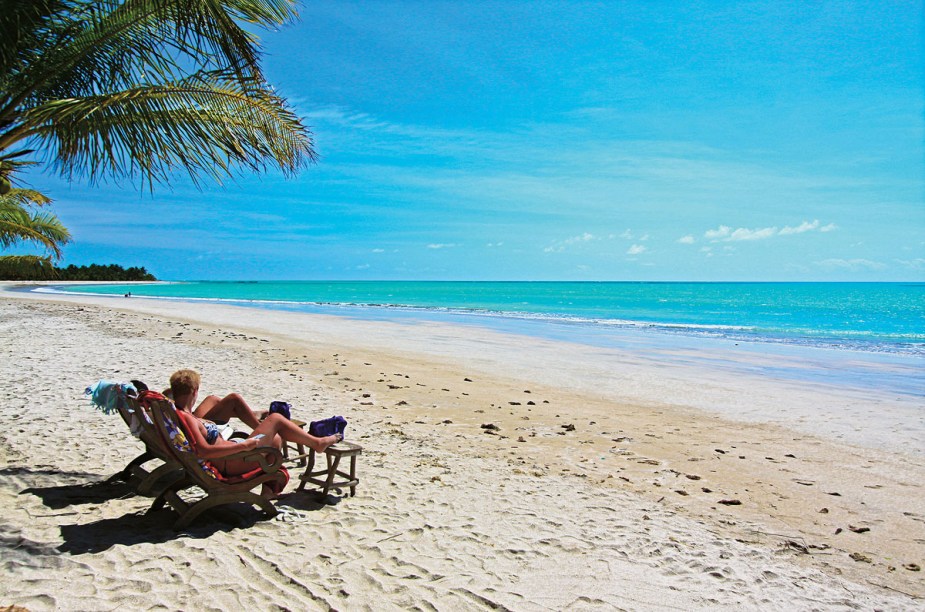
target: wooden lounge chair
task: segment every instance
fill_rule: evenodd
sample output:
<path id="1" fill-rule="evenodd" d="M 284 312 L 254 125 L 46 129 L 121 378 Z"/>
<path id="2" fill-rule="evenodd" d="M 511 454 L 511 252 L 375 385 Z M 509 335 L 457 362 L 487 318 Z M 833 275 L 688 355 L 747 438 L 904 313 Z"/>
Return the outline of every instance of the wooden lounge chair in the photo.
<path id="1" fill-rule="evenodd" d="M 144 443 L 145 451 L 128 463 L 123 470 L 109 478 L 110 481 L 118 480 L 130 483 L 138 494 L 147 496 L 158 497 L 163 491 L 183 478 L 183 467 L 165 450 L 148 412 L 138 402 L 136 396 L 125 394 L 120 391 L 122 401 L 116 404 L 120 416 L 134 435 Z M 159 460 L 163 463 L 149 472 L 143 465 L 153 460 Z"/>
<path id="2" fill-rule="evenodd" d="M 171 402 L 159 394 L 150 392 L 140 394 L 139 403 L 149 409 L 159 436 L 160 445 L 182 466 L 184 478 L 168 488 L 156 499 L 152 510 L 165 502 L 180 514 L 174 528 L 183 529 L 205 511 L 220 505 L 243 502 L 258 506 L 269 518 L 279 513 L 270 501 L 251 490 L 266 483 L 281 491 L 288 481 L 289 474 L 281 465 L 283 457 L 279 450 L 273 447 L 263 447 L 230 455 L 224 458 L 235 458 L 253 462 L 259 466 L 247 473 L 239 476 L 224 476 L 209 461 L 198 458 L 192 445 L 192 440 L 185 432 L 182 419 L 187 413 L 178 413 Z M 195 485 L 202 489 L 207 496 L 194 501 L 186 501 L 179 496 L 178 492 Z"/>

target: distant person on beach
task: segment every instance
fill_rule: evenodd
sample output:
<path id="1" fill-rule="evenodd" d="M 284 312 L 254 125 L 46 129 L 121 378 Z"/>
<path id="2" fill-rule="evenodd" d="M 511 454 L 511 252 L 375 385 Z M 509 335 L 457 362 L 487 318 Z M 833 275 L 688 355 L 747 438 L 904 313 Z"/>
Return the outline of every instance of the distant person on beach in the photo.
<path id="1" fill-rule="evenodd" d="M 209 460 L 226 476 L 243 474 L 257 467 L 257 462 L 222 458 L 243 450 L 251 450 L 261 446 L 271 446 L 280 449 L 284 441 L 305 445 L 319 453 L 324 451 L 333 444 L 343 439 L 342 434 L 320 437 L 312 436 L 280 413 L 270 413 L 261 422 L 250 412 L 255 424 L 254 430 L 246 440 L 223 440 L 219 434 L 219 430 L 212 421 L 203 419 L 198 413 L 209 397 L 194 412 L 192 408 L 196 402 L 201 378 L 194 370 L 179 370 L 170 377 L 172 399 L 177 409 L 190 413 L 197 417 L 198 427 L 186 433 L 192 436 L 200 458 Z M 240 394 L 233 394 L 224 399 L 234 396 L 240 399 L 240 404 L 250 411 Z M 236 399 L 230 401 L 228 405 L 238 405 Z M 270 495 L 269 488 L 265 487 L 264 494 Z"/>

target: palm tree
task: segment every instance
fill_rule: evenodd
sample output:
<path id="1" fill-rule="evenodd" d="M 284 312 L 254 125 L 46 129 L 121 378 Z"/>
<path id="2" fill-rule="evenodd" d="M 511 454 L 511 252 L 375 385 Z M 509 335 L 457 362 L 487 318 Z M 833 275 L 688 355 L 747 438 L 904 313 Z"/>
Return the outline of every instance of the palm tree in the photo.
<path id="1" fill-rule="evenodd" d="M 260 48 L 250 27 L 274 28 L 295 19 L 294 0 L 0 0 L 0 193 L 7 192 L 17 180 L 16 173 L 25 165 L 36 163 L 35 154 L 67 178 L 86 177 L 92 183 L 105 179 L 135 178 L 150 189 L 165 183 L 176 170 L 185 171 L 198 186 L 204 176 L 219 182 L 242 171 L 260 171 L 274 165 L 290 176 L 315 159 L 311 134 L 282 97 L 278 96 L 265 80 L 259 65 Z"/>
<path id="2" fill-rule="evenodd" d="M 53 261 L 61 258 L 63 245 L 70 241 L 70 233 L 54 214 L 38 209 L 51 203 L 50 199 L 37 191 L 22 189 L 11 189 L 5 194 L 0 196 L 0 248 L 4 249 L 23 242 L 30 242 L 44 248 L 49 255 L 44 256 L 28 255 L 14 255 L 0 256 L 0 275 L 4 278 L 51 278 L 55 276 Z"/>

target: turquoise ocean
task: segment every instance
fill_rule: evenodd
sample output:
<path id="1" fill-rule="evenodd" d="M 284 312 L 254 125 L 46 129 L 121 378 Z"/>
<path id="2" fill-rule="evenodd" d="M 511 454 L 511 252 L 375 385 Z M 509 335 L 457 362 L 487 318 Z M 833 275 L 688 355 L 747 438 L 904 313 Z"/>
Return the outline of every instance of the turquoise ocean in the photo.
<path id="1" fill-rule="evenodd" d="M 835 376 L 839 365 L 859 360 L 878 361 L 870 370 L 870 378 L 894 379 L 899 391 L 925 396 L 925 313 L 925 283 L 704 283 L 682 282 L 572 282 L 301 281 L 269 282 L 171 282 L 147 284 L 55 287 L 62 291 L 152 298 L 223 302 L 255 308 L 288 310 L 367 319 L 408 322 L 426 320 L 478 325 L 506 332 L 607 347 L 639 346 L 640 341 L 655 346 L 682 345 L 696 347 L 698 342 L 745 344 L 758 351 L 814 350 L 827 352 Z"/>

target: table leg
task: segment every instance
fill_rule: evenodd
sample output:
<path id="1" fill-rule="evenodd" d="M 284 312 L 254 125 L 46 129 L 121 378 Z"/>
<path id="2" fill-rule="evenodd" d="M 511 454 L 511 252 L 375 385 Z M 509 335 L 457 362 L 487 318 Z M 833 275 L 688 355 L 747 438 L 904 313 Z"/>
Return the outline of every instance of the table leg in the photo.
<path id="1" fill-rule="evenodd" d="M 332 464 L 330 455 L 326 455 L 328 458 L 328 472 L 326 482 L 323 489 L 323 495 L 326 496 L 334 481 L 338 465 L 341 457 L 339 455 L 333 458 L 333 464 Z"/>
<path id="2" fill-rule="evenodd" d="M 351 483 L 355 483 L 356 479 L 356 469 L 357 455 L 353 454 L 350 458 L 350 479 Z M 356 484 L 351 484 L 350 489 L 350 495 L 355 497 Z"/>
<path id="3" fill-rule="evenodd" d="M 308 458 L 308 462 L 307 466 L 302 475 L 300 479 L 301 481 L 296 491 L 303 491 L 307 481 L 310 476 L 313 470 L 315 462 L 315 453 L 314 449 L 310 449 Z"/>

